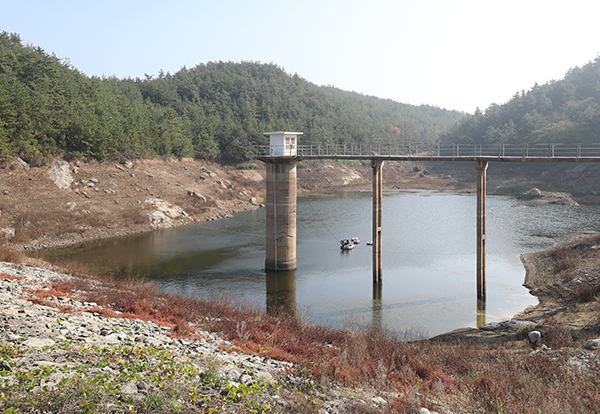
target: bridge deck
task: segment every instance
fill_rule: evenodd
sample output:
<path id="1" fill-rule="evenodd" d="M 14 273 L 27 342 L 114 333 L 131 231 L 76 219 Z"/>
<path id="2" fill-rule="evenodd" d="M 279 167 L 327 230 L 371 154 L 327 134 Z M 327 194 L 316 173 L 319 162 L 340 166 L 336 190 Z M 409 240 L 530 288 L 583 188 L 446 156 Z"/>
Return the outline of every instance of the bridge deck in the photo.
<path id="1" fill-rule="evenodd" d="M 303 160 L 317 159 L 352 160 L 425 161 L 482 161 L 505 162 L 600 162 L 600 144 L 525 144 L 521 145 L 499 144 L 448 145 L 416 146 L 362 146 L 328 145 L 324 146 L 302 145 L 295 148 L 295 155 L 278 156 L 272 154 L 285 153 L 290 154 L 290 148 L 280 149 L 269 146 L 255 147 L 255 158 L 264 161 L 273 161 L 279 159 L 294 159 Z"/>

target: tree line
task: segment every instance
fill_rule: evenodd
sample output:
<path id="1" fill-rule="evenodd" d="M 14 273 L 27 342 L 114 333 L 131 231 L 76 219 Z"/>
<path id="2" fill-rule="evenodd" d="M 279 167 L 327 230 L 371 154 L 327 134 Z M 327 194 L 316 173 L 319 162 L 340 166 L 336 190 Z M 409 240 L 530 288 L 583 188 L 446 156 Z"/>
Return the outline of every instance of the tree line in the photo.
<path id="1" fill-rule="evenodd" d="M 479 109 L 459 122 L 440 137 L 444 143 L 467 143 L 487 144 L 503 143 L 512 144 L 535 143 L 591 143 L 600 142 L 600 56 L 581 67 L 571 68 L 563 79 L 552 81 L 542 85 L 535 84 L 530 90 L 518 92 L 507 102 L 501 105 L 493 104 L 483 111 Z"/>
<path id="2" fill-rule="evenodd" d="M 143 79 L 87 76 L 75 68 L 66 60 L 62 60 L 38 47 L 23 44 L 18 34 L 0 31 L 0 159 L 9 159 L 18 156 L 30 162 L 41 164 L 54 156 L 91 158 L 100 160 L 123 157 L 162 156 L 191 157 L 221 160 L 225 162 L 240 162 L 251 158 L 250 145 L 268 143 L 262 132 L 282 130 L 302 131 L 302 144 L 345 144 L 350 145 L 435 143 L 442 133 L 464 117 L 464 113 L 426 105 L 415 106 L 341 90 L 330 86 L 316 86 L 296 74 L 290 75 L 277 65 L 252 62 L 211 62 L 191 68 L 184 67 L 175 74 L 160 72 L 156 77 L 147 75 Z"/>

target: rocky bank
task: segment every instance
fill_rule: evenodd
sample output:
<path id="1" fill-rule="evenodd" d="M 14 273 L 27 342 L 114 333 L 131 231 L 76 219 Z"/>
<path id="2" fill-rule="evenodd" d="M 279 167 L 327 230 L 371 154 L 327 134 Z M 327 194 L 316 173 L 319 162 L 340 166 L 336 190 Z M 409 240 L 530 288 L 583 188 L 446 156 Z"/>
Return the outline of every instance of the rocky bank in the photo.
<path id="1" fill-rule="evenodd" d="M 319 391 L 311 380 L 289 374 L 294 364 L 265 357 L 237 353 L 233 344 L 210 332 L 196 331 L 193 340 L 178 339 L 172 329 L 149 322 L 105 315 L 105 310 L 94 303 L 80 301 L 73 297 L 45 296 L 46 305 L 36 304 L 37 292 L 50 289 L 50 285 L 74 277 L 45 269 L 2 262 L 0 268 L 0 407 L 7 407 L 17 394 L 45 394 L 61 391 L 75 392 L 71 387 L 88 385 L 102 387 L 107 394 L 95 398 L 100 402 L 92 407 L 92 412 L 126 412 L 137 410 L 158 398 L 167 399 L 166 403 L 180 407 L 172 411 L 197 412 L 214 412 L 218 409 L 234 412 L 297 412 L 300 403 L 314 405 L 300 399 L 293 390 L 299 390 L 317 401 L 322 413 L 349 412 L 363 405 L 362 413 L 383 405 L 387 401 L 380 396 L 337 388 Z M 70 412 L 67 403 L 62 402 L 61 412 Z"/>

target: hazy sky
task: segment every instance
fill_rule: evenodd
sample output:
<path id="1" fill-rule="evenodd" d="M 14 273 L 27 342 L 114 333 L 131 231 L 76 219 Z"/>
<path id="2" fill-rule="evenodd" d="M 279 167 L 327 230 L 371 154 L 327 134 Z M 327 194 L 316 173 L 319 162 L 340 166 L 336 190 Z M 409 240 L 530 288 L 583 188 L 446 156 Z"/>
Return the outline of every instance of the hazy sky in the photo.
<path id="1" fill-rule="evenodd" d="M 471 112 L 477 107 L 485 109 L 492 103 L 504 103 L 518 91 L 562 77 L 572 67 L 581 66 L 597 57 L 600 51 L 599 1 L 595 0 L 500 0 L 171 0 L 167 1 L 107 0 L 98 1 L 80 0 L 0 0 L 0 30 L 20 34 L 23 42 L 38 46 L 60 58 L 68 58 L 75 67 L 90 76 L 142 77 L 146 74 L 156 75 L 160 69 L 174 73 L 184 66 L 191 67 L 211 61 L 252 61 L 272 63 L 311 82 L 412 104 L 428 104 Z"/>

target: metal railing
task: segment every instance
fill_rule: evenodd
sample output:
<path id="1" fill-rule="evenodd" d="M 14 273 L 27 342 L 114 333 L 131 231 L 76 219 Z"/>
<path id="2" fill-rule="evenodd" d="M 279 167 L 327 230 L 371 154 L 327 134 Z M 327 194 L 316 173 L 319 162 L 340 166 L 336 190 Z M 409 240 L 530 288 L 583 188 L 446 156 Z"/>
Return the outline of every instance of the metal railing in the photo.
<path id="1" fill-rule="evenodd" d="M 287 157 L 291 156 L 304 157 L 360 157 L 387 156 L 394 157 L 469 158 L 477 157 L 520 158 L 600 158 L 600 143 L 580 144 L 563 144 L 559 143 L 543 144 L 462 144 L 440 145 L 316 145 L 298 145 L 295 149 L 289 146 L 275 147 L 268 145 L 254 147 L 256 157 L 276 157 L 280 156 Z"/>

